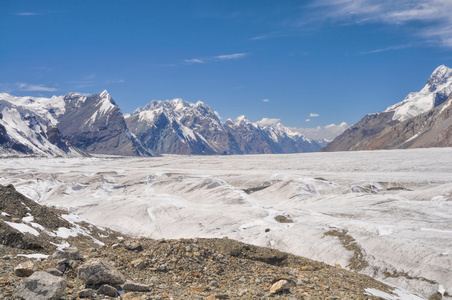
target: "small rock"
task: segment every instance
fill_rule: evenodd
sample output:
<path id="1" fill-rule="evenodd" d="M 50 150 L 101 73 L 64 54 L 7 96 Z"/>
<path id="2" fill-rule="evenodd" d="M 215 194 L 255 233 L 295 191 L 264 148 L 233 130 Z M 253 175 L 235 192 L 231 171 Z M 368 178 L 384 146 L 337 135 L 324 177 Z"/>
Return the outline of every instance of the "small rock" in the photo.
<path id="1" fill-rule="evenodd" d="M 140 243 L 136 241 L 126 241 L 124 242 L 124 246 L 127 250 L 136 251 L 143 251 L 143 249 Z"/>
<path id="2" fill-rule="evenodd" d="M 47 269 L 44 271 L 55 276 L 61 276 L 59 277 L 63 276 L 63 272 L 62 272 L 59 270 L 55 268 L 51 268 Z"/>
<path id="3" fill-rule="evenodd" d="M 219 287 L 219 285 L 220 285 L 218 281 L 214 280 L 210 282 L 209 281 L 208 287 Z"/>
<path id="4" fill-rule="evenodd" d="M 106 295 L 107 296 L 114 297 L 118 296 L 118 293 L 117 289 L 112 286 L 108 285 L 109 284 L 105 284 L 101 286 L 97 291 L 98 294 Z"/>
<path id="5" fill-rule="evenodd" d="M 46 272 L 36 272 L 29 277 L 15 290 L 15 296 L 23 298 L 27 300 L 55 300 L 60 298 L 64 293 L 67 283 L 67 281 L 62 278 L 52 275 Z"/>
<path id="6" fill-rule="evenodd" d="M 207 291 L 208 289 L 205 287 L 192 287 L 190 290 L 191 292 L 202 293 Z"/>
<path id="7" fill-rule="evenodd" d="M 131 263 L 134 268 L 141 270 L 145 268 L 147 264 L 145 260 L 141 258 L 139 258 L 137 259 L 132 261 Z"/>
<path id="8" fill-rule="evenodd" d="M 116 243 L 111 246 L 112 249 L 116 249 L 120 247 L 120 244 Z"/>
<path id="9" fill-rule="evenodd" d="M 270 232 L 270 228 L 266 228 L 265 231 L 266 233 Z"/>
<path id="10" fill-rule="evenodd" d="M 290 288 L 290 286 L 288 281 L 283 279 L 278 281 L 271 286 L 270 291 L 271 294 L 275 294 L 281 292 Z"/>
<path id="11" fill-rule="evenodd" d="M 6 255 L 1 258 L 4 260 L 11 260 L 12 258 L 12 256 L 10 255 Z"/>
<path id="12" fill-rule="evenodd" d="M 18 223 L 22 222 L 21 221 L 21 219 L 16 217 L 12 217 L 14 218 L 11 218 L 11 222 Z"/>
<path id="13" fill-rule="evenodd" d="M 293 223 L 293 220 L 287 217 L 282 215 L 279 215 L 274 218 L 277 222 L 282 223 Z"/>
<path id="14" fill-rule="evenodd" d="M 93 297 L 96 293 L 97 292 L 93 289 L 91 289 L 87 288 L 89 289 L 84 289 L 78 292 L 77 295 L 78 297 L 82 298 L 86 298 Z"/>
<path id="15" fill-rule="evenodd" d="M 33 267 L 34 269 L 34 265 L 31 261 L 27 261 L 16 266 L 14 269 L 15 274 L 20 277 L 27 277 L 31 276 L 34 272 Z"/>
<path id="16" fill-rule="evenodd" d="M 136 283 L 132 281 L 128 280 L 127 280 L 125 284 L 123 286 L 123 290 L 126 291 L 131 291 L 131 292 L 135 291 L 140 292 L 145 291 L 149 291 L 150 289 L 148 285 L 144 284 Z"/>

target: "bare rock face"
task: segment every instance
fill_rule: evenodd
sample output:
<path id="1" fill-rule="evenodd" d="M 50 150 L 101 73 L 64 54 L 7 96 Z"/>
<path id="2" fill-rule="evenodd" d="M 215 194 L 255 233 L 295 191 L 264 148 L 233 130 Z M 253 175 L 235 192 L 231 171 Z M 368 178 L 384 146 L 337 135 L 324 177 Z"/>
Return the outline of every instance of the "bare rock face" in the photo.
<path id="1" fill-rule="evenodd" d="M 35 272 L 34 274 L 27 278 L 25 280 L 16 290 L 14 294 L 15 296 L 20 297 L 26 300 L 55 300 L 60 298 L 64 294 L 67 283 L 63 278 L 52 275 L 46 272 Z"/>
<path id="2" fill-rule="evenodd" d="M 118 285 L 122 284 L 126 282 L 126 278 L 112 265 L 108 262 L 104 260 L 100 259 L 93 259 L 88 261 L 81 266 L 77 270 L 77 276 L 89 286 L 90 285 L 106 284 L 113 285 Z"/>
<path id="3" fill-rule="evenodd" d="M 65 105 L 65 112 L 58 119 L 58 128 L 64 137 L 72 145 L 89 153 L 133 156 L 136 155 L 149 155 L 149 153 L 140 147 L 138 143 L 129 132 L 122 113 L 119 108 L 108 93 L 106 91 L 88 97 L 78 94 L 69 94 L 64 97 Z"/>

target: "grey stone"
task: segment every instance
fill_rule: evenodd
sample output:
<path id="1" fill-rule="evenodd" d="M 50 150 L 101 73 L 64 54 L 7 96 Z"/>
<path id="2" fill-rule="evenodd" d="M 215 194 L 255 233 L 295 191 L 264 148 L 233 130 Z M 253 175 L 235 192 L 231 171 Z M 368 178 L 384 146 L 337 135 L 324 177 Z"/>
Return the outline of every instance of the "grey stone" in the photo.
<path id="1" fill-rule="evenodd" d="M 14 293 L 15 296 L 20 297 L 26 300 L 55 300 L 60 298 L 64 293 L 67 283 L 63 278 L 52 275 L 46 272 L 36 272 L 30 276 L 31 277 L 26 278 L 24 282 L 18 287 Z"/>
<path id="2" fill-rule="evenodd" d="M 78 292 L 77 295 L 78 297 L 83 298 L 87 298 L 92 297 L 96 294 L 96 290 L 88 288 L 89 289 L 84 289 Z"/>
<path id="3" fill-rule="evenodd" d="M 97 293 L 100 294 L 112 297 L 116 297 L 118 294 L 118 293 L 117 289 L 112 286 L 111 286 L 107 284 L 103 284 L 97 291 Z"/>
<path id="4" fill-rule="evenodd" d="M 148 285 L 134 282 L 129 280 L 127 280 L 125 284 L 123 286 L 123 290 L 126 291 L 139 291 L 137 292 L 144 291 L 149 291 L 150 289 Z"/>
<path id="5" fill-rule="evenodd" d="M 71 260 L 82 260 L 82 258 L 80 255 L 79 250 L 75 247 L 68 247 L 62 250 L 58 250 L 51 256 L 55 259 L 62 259 L 60 258 Z"/>
<path id="6" fill-rule="evenodd" d="M 124 242 L 124 246 L 127 250 L 136 251 L 143 251 L 143 249 L 140 243 L 136 241 L 126 241 Z"/>
<path id="7" fill-rule="evenodd" d="M 126 280 L 124 276 L 112 265 L 108 262 L 102 259 L 92 259 L 85 263 L 77 269 L 77 276 L 88 285 L 94 284 L 110 284 L 114 285 L 123 284 Z"/>

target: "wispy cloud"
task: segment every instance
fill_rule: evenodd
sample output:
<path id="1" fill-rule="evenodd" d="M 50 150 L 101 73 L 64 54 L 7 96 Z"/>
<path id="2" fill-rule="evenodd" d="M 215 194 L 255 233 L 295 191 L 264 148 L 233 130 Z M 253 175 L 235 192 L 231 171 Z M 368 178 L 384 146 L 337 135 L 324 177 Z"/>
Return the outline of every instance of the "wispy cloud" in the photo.
<path id="1" fill-rule="evenodd" d="M 390 46 L 383 48 L 377 49 L 365 52 L 362 52 L 362 54 L 372 54 L 389 51 L 394 51 L 409 48 L 413 46 L 412 44 L 407 44 L 405 45 Z"/>
<path id="2" fill-rule="evenodd" d="M 228 60 L 232 60 L 242 58 L 250 54 L 248 53 L 233 53 L 235 54 L 230 54 L 214 56 L 210 57 L 203 58 L 199 58 L 187 59 L 183 61 L 186 63 L 198 63 L 198 64 L 210 62 L 221 61 Z"/>
<path id="3" fill-rule="evenodd" d="M 57 89 L 56 88 L 44 86 L 43 84 L 35 85 L 36 84 L 22 83 L 17 83 L 16 86 L 16 90 L 21 91 L 40 92 L 50 92 L 57 91 Z"/>
<path id="4" fill-rule="evenodd" d="M 379 23 L 383 24 L 402 25 L 416 22 L 418 26 L 412 26 L 410 29 L 413 34 L 420 36 L 426 41 L 439 43 L 443 46 L 452 47 L 452 5 L 452 1 L 448 0 L 400 0 L 396 1 L 390 0 L 316 0 L 308 7 L 319 12 L 315 16 L 335 22 L 344 22 L 348 24 Z M 402 48 L 389 48 L 384 48 L 379 51 L 397 50 Z"/>
<path id="5" fill-rule="evenodd" d="M 38 13 L 32 12 L 21 12 L 17 13 L 14 13 L 14 15 L 19 16 L 33 16 L 38 15 Z"/>
<path id="6" fill-rule="evenodd" d="M 229 60 L 236 59 L 244 57 L 248 55 L 247 53 L 234 53 L 236 54 L 223 55 L 215 56 L 214 59 L 219 60 Z"/>
<path id="7" fill-rule="evenodd" d="M 311 120 L 309 118 L 304 121 L 309 122 L 311 121 Z"/>
<path id="8" fill-rule="evenodd" d="M 204 63 L 205 61 L 201 59 L 188 59 L 183 62 L 190 63 Z"/>
<path id="9" fill-rule="evenodd" d="M 315 113 L 310 113 L 309 117 L 319 117 L 319 114 Z"/>
<path id="10" fill-rule="evenodd" d="M 266 103 L 271 101 L 268 99 L 262 99 L 262 102 Z"/>

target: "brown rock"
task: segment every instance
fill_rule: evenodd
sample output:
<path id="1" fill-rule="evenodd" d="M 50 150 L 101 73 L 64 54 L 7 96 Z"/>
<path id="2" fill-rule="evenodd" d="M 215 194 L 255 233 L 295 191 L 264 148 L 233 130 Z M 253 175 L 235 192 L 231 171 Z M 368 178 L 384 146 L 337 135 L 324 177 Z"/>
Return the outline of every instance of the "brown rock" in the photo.
<path id="1" fill-rule="evenodd" d="M 20 277 L 27 277 L 31 276 L 34 272 L 33 267 L 34 269 L 34 265 L 31 261 L 27 261 L 16 266 L 14 269 L 15 274 Z"/>
<path id="2" fill-rule="evenodd" d="M 271 294 L 275 294 L 281 292 L 285 290 L 289 290 L 290 289 L 290 285 L 288 281 L 283 279 L 278 281 L 271 286 L 270 291 Z"/>

